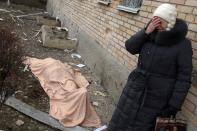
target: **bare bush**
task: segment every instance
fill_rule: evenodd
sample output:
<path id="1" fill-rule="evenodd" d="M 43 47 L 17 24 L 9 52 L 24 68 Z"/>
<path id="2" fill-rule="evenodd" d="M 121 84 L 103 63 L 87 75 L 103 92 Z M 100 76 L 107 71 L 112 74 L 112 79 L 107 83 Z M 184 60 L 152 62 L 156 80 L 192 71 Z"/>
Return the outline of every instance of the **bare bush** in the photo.
<path id="1" fill-rule="evenodd" d="M 22 63 L 22 52 L 20 46 L 20 44 L 17 37 L 14 33 L 11 33 L 11 31 L 3 29 L 0 29 L 0 93 L 1 103 L 2 101 L 2 97 L 3 99 L 5 95 L 6 97 L 6 91 L 10 90 L 11 86 L 10 88 L 11 83 L 10 85 L 11 81 L 12 83 L 18 78 L 16 77 L 15 77 L 18 71 L 19 67 Z M 7 78 L 11 77 L 9 78 L 13 77 L 12 80 L 7 81 Z"/>

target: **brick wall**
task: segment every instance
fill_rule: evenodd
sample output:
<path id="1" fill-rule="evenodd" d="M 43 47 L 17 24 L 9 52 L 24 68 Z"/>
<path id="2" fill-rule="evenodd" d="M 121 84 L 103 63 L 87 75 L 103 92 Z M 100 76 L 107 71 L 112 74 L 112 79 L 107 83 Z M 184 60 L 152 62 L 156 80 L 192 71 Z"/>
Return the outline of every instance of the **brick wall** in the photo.
<path id="1" fill-rule="evenodd" d="M 197 0 L 144 0 L 140 11 L 137 15 L 117 10 L 117 6 L 120 4 L 121 0 L 115 0 L 108 6 L 97 3 L 97 0 L 47 0 L 53 8 L 55 15 L 61 19 L 65 16 L 82 29 L 90 35 L 105 49 L 121 63 L 130 69 L 135 68 L 138 56 L 131 55 L 125 50 L 124 43 L 130 36 L 134 34 L 138 31 L 145 26 L 152 16 L 152 12 L 154 11 L 157 6 L 165 2 L 176 4 L 178 11 L 178 17 L 186 20 L 189 27 L 189 31 L 187 36 L 192 42 L 193 49 L 194 53 L 193 58 L 194 73 L 197 73 Z M 183 112 L 197 127 L 197 85 L 193 84 L 192 88 L 190 90 L 186 100 L 183 107 Z M 197 83 L 196 80 L 192 82 Z"/>

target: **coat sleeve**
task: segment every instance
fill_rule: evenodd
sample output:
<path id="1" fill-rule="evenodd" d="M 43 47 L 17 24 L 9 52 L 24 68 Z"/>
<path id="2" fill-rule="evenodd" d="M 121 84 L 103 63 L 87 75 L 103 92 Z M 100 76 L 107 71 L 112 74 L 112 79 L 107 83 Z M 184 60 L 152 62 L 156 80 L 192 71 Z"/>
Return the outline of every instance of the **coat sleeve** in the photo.
<path id="1" fill-rule="evenodd" d="M 125 46 L 127 51 L 134 55 L 135 54 L 139 54 L 142 47 L 147 40 L 148 36 L 145 32 L 145 29 L 142 29 L 142 30 L 138 32 L 125 42 Z"/>
<path id="2" fill-rule="evenodd" d="M 187 40 L 181 44 L 185 46 L 181 46 L 181 49 L 179 49 L 179 55 L 177 57 L 177 76 L 175 85 L 174 90 L 169 102 L 169 105 L 178 109 L 179 110 L 180 110 L 182 105 L 184 101 L 188 91 L 191 85 L 191 81 L 192 65 L 192 57 L 193 53 L 192 51 L 191 42 L 188 40 Z"/>

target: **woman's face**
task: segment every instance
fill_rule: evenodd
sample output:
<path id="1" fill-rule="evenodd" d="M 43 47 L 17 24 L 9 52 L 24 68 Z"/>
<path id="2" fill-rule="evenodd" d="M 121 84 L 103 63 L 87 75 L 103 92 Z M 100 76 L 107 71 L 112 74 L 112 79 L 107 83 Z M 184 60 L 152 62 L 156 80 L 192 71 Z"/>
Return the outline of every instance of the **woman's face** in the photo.
<path id="1" fill-rule="evenodd" d="M 161 24 L 156 28 L 159 32 L 166 31 L 167 25 L 168 27 L 168 22 L 163 19 L 159 17 Z"/>

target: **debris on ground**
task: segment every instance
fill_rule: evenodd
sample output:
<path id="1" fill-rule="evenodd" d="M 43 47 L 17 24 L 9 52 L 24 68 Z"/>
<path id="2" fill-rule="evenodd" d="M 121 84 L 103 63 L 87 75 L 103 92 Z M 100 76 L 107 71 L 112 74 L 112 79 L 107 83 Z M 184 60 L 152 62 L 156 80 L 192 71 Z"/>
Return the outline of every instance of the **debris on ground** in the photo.
<path id="1" fill-rule="evenodd" d="M 29 71 L 28 66 L 29 65 L 25 65 L 25 69 L 24 67 L 23 72 L 28 71 Z"/>
<path id="2" fill-rule="evenodd" d="M 39 38 L 38 41 L 39 43 L 43 43 L 42 42 Z"/>
<path id="3" fill-rule="evenodd" d="M 67 31 L 69 31 L 68 28 L 64 27 L 56 27 L 56 29 L 63 31 L 69 32 Z"/>
<path id="4" fill-rule="evenodd" d="M 76 66 L 76 64 L 71 62 L 67 63 L 72 66 Z M 65 64 L 66 64 L 66 63 L 65 62 Z"/>
<path id="5" fill-rule="evenodd" d="M 24 124 L 25 123 L 21 120 L 17 120 L 16 123 L 17 126 L 20 126 Z"/>
<path id="6" fill-rule="evenodd" d="M 19 15 L 15 17 L 20 18 L 31 16 L 35 16 L 44 14 L 48 14 L 48 12 L 41 12 L 37 13 L 29 14 L 23 15 Z"/>
<path id="7" fill-rule="evenodd" d="M 18 94 L 19 93 L 23 93 L 23 91 L 17 90 L 19 91 L 15 91 L 14 95 Z"/>
<path id="8" fill-rule="evenodd" d="M 80 59 L 82 57 L 78 54 L 76 53 L 72 53 L 74 54 L 71 54 L 71 56 L 73 59 L 78 58 Z"/>
<path id="9" fill-rule="evenodd" d="M 103 126 L 94 130 L 95 131 L 102 131 L 108 128 L 107 127 L 106 125 Z"/>
<path id="10" fill-rule="evenodd" d="M 99 95 L 105 97 L 107 96 L 103 93 L 99 91 L 95 91 L 94 93 L 95 95 Z"/>
<path id="11" fill-rule="evenodd" d="M 27 36 L 27 35 L 24 31 L 23 33 L 26 38 Z"/>
<path id="12" fill-rule="evenodd" d="M 4 12 L 8 13 L 11 12 L 5 9 L 0 9 L 0 12 Z"/>
<path id="13" fill-rule="evenodd" d="M 73 38 L 67 37 L 67 40 L 70 40 L 77 41 L 77 38 Z"/>
<path id="14" fill-rule="evenodd" d="M 94 102 L 92 103 L 93 105 L 98 107 L 99 105 L 99 103 L 98 102 Z"/>
<path id="15" fill-rule="evenodd" d="M 21 37 L 22 40 L 27 41 L 28 39 Z"/>
<path id="16" fill-rule="evenodd" d="M 31 38 L 32 39 L 36 37 L 41 33 L 41 29 Z"/>
<path id="17" fill-rule="evenodd" d="M 75 66 L 78 66 L 76 67 L 82 68 L 86 66 L 87 65 L 81 64 L 79 64 Z"/>
<path id="18" fill-rule="evenodd" d="M 12 19 L 15 23 L 16 21 L 15 16 L 13 14 L 9 14 L 9 15 Z"/>
<path id="19" fill-rule="evenodd" d="M 73 49 L 69 50 L 68 49 L 64 49 L 64 52 L 69 53 L 73 52 L 74 50 Z"/>

